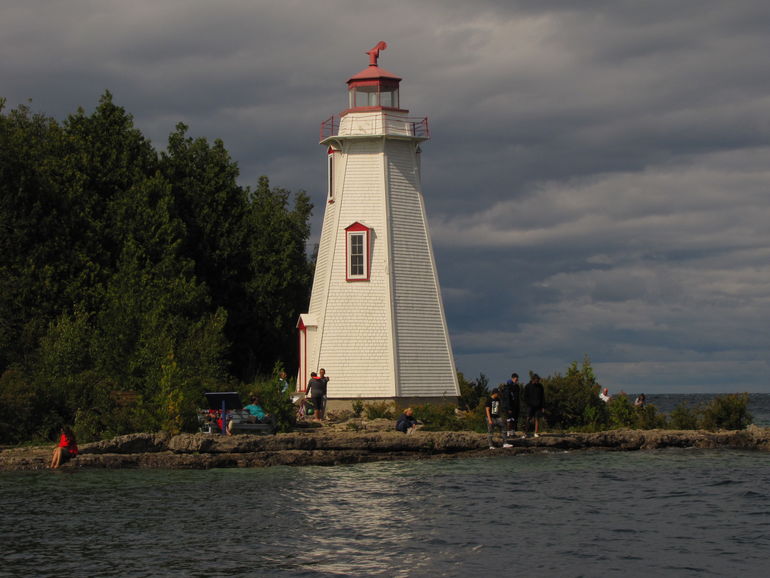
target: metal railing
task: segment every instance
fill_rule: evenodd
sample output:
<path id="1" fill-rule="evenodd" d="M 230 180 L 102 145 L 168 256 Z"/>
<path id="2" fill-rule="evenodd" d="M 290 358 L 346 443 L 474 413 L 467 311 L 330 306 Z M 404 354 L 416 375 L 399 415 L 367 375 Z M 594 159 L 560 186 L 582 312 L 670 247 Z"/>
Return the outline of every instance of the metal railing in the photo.
<path id="1" fill-rule="evenodd" d="M 414 137 L 422 139 L 430 139 L 430 131 L 427 117 L 416 118 L 377 112 L 365 115 L 358 114 L 354 117 L 349 118 L 350 123 L 343 132 L 345 136 L 355 135 L 380 134 L 387 134 Z M 341 120 L 340 116 L 335 115 L 323 121 L 320 127 L 320 141 L 340 134 L 340 128 Z"/>

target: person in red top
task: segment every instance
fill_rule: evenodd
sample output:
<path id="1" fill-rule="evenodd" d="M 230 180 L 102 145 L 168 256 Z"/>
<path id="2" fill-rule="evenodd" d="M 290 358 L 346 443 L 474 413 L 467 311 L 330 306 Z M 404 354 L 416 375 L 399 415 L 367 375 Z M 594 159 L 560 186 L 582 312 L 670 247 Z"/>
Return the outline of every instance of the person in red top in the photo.
<path id="1" fill-rule="evenodd" d="M 78 448 L 75 435 L 68 426 L 62 426 L 60 438 L 58 445 L 54 450 L 50 467 L 53 469 L 57 468 L 68 461 L 72 458 L 78 455 Z"/>

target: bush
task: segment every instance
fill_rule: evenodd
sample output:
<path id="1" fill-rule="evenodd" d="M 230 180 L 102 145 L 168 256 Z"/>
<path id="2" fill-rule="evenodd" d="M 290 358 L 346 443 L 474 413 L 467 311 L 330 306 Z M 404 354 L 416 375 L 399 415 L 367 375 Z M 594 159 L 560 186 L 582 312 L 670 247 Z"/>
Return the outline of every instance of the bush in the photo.
<path id="1" fill-rule="evenodd" d="M 352 411 L 355 418 L 360 418 L 363 412 L 364 404 L 362 400 L 359 399 L 352 402 Z"/>
<path id="2" fill-rule="evenodd" d="M 580 368 L 575 360 L 569 367 L 566 375 L 556 374 L 543 379 L 545 391 L 545 413 L 549 427 L 565 429 L 590 429 L 595 430 L 606 427 L 609 418 L 606 405 L 598 398 L 599 386 L 596 379 L 589 359 L 586 355 Z"/>
<path id="3" fill-rule="evenodd" d="M 476 409 L 481 401 L 487 394 L 488 379 L 482 372 L 476 380 L 468 382 L 462 373 L 457 373 L 460 392 L 460 396 L 458 401 L 460 409 L 467 411 L 471 411 Z"/>
<path id="4" fill-rule="evenodd" d="M 631 428 L 635 427 L 636 417 L 636 409 L 626 394 L 622 393 L 613 396 L 606 405 L 609 412 L 610 424 L 611 428 Z"/>
<path id="5" fill-rule="evenodd" d="M 17 443 L 30 438 L 36 425 L 34 418 L 36 407 L 36 392 L 22 369 L 17 367 L 6 370 L 0 377 L 0 443 Z"/>
<path id="6" fill-rule="evenodd" d="M 413 407 L 414 416 L 419 422 L 423 424 L 423 429 L 427 431 L 456 431 L 465 429 L 463 421 L 456 413 L 456 407 L 452 404 L 444 404 L 440 405 L 428 404 Z"/>
<path id="7" fill-rule="evenodd" d="M 365 404 L 364 411 L 367 419 L 371 420 L 380 418 L 389 419 L 394 419 L 395 407 L 393 403 L 388 401 L 384 401 L 380 402 L 374 402 Z"/>
<path id="8" fill-rule="evenodd" d="M 697 412 L 683 402 L 680 402 L 671 413 L 669 419 L 669 425 L 672 429 L 687 430 L 693 430 L 698 428 L 698 417 Z"/>
<path id="9" fill-rule="evenodd" d="M 722 429 L 744 429 L 752 423 L 752 417 L 747 408 L 749 399 L 748 393 L 730 394 L 716 397 L 700 409 L 701 417 L 701 426 L 705 429 L 713 430 Z"/>
<path id="10" fill-rule="evenodd" d="M 279 431 L 285 432 L 290 431 L 296 420 L 296 408 L 291 399 L 291 393 L 293 389 L 290 384 L 286 392 L 281 392 L 281 385 L 278 380 L 278 372 L 273 377 L 256 381 L 252 385 L 253 394 L 258 396 L 265 411 L 274 417 L 276 426 Z M 252 396 L 242 396 L 246 399 Z"/>
<path id="11" fill-rule="evenodd" d="M 657 407 L 651 404 L 640 407 L 635 407 L 635 420 L 634 427 L 641 429 L 654 429 L 666 427 L 666 419 L 664 415 L 658 414 Z"/>

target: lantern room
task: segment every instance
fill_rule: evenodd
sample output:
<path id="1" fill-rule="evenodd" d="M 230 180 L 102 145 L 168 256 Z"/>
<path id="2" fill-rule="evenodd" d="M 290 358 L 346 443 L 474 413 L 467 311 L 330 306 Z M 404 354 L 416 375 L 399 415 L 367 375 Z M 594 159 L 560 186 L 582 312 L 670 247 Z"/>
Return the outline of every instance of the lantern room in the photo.
<path id="1" fill-rule="evenodd" d="M 378 66 L 379 52 L 387 48 L 387 43 L 380 42 L 367 53 L 370 58 L 369 66 L 352 77 L 347 81 L 348 87 L 348 108 L 345 112 L 355 112 L 385 110 L 408 112 L 400 109 L 399 94 L 399 88 L 400 78 Z"/>

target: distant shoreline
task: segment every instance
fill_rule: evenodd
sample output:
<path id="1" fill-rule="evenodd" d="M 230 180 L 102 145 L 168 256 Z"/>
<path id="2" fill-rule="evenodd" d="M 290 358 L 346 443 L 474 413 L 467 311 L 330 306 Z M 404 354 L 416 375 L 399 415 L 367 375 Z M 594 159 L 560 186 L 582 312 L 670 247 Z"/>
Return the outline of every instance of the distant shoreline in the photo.
<path id="1" fill-rule="evenodd" d="M 738 449 L 770 451 L 770 428 L 751 426 L 745 430 L 712 432 L 701 430 L 615 430 L 593 433 L 545 433 L 538 438 L 514 439 L 511 448 L 501 448 L 497 437 L 495 450 L 488 449 L 487 434 L 472 432 L 416 432 L 413 436 L 391 431 L 368 431 L 362 432 L 340 431 L 329 428 L 274 435 L 243 434 L 232 436 L 204 434 L 131 434 L 104 441 L 81 445 L 79 456 L 63 466 L 65 470 L 94 469 L 195 469 L 286 466 L 333 465 L 414 459 L 429 459 L 492 455 L 514 455 L 556 451 L 635 451 L 667 448 Z M 52 445 L 0 449 L 0 471 L 34 471 L 47 469 L 53 449 Z"/>

